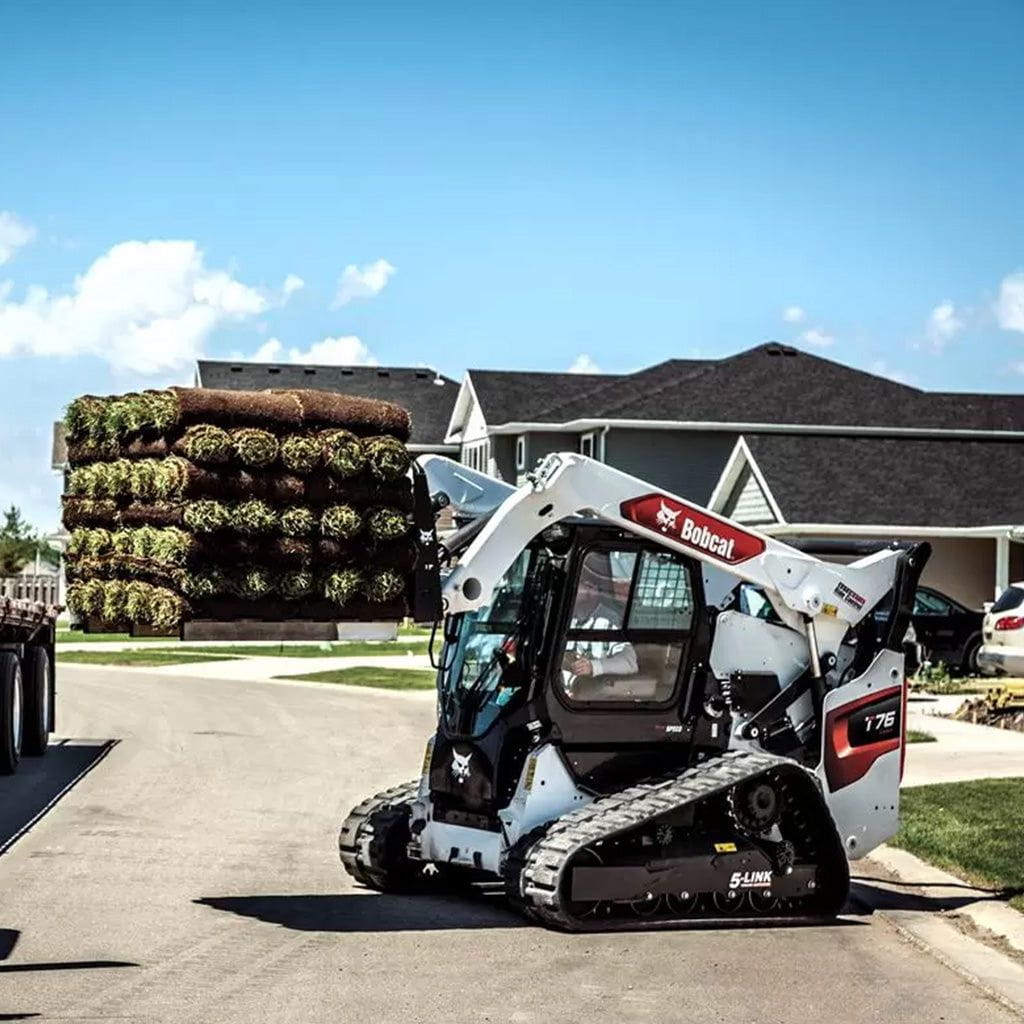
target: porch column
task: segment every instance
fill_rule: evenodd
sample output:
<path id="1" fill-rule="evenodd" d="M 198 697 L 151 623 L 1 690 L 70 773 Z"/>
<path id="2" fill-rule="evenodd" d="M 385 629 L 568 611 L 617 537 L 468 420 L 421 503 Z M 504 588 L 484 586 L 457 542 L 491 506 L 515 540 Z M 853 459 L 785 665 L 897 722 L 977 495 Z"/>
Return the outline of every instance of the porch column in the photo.
<path id="1" fill-rule="evenodd" d="M 1010 541 L 1008 536 L 1004 535 L 996 538 L 995 579 L 995 596 L 996 600 L 1009 585 L 1009 549 Z"/>

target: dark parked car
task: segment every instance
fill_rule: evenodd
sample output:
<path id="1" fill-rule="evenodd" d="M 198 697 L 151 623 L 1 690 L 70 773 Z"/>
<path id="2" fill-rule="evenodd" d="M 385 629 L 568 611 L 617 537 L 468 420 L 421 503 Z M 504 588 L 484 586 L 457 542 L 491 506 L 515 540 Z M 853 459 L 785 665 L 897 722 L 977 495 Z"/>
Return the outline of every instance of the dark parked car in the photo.
<path id="1" fill-rule="evenodd" d="M 978 672 L 977 656 L 982 643 L 982 622 L 984 615 L 983 611 L 970 609 L 946 595 L 929 587 L 919 587 L 916 592 L 912 621 L 917 643 L 922 647 L 924 660 L 945 665 L 952 671 L 974 674 Z M 876 618 L 883 619 L 887 611 L 876 612 Z"/>

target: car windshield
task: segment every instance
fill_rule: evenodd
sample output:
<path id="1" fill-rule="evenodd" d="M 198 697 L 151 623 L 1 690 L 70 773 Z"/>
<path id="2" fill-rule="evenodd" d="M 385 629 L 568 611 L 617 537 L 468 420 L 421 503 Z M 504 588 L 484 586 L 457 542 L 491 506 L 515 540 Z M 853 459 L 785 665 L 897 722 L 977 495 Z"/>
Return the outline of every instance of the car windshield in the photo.
<path id="1" fill-rule="evenodd" d="M 521 695 L 528 680 L 524 662 L 525 627 L 529 620 L 527 609 L 538 589 L 543 553 L 526 548 L 495 586 L 490 604 L 454 617 L 448 632 L 445 665 L 442 675 L 442 707 L 448 728 L 455 733 L 479 735 L 488 729 L 504 708 Z"/>
<path id="2" fill-rule="evenodd" d="M 1018 608 L 1024 599 L 1024 590 L 1014 586 L 1010 586 L 1003 592 L 991 607 L 991 612 L 1002 612 Z"/>

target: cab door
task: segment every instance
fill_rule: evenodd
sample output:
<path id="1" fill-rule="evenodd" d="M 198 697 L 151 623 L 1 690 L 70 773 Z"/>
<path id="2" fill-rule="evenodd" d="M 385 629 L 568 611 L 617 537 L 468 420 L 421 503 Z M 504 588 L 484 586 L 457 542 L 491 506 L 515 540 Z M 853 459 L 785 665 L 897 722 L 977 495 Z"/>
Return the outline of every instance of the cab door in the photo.
<path id="1" fill-rule="evenodd" d="M 685 703 L 696 652 L 700 648 L 706 665 L 707 629 L 701 627 L 703 604 L 700 575 L 693 562 L 669 552 L 627 540 L 584 540 L 574 553 L 557 643 L 553 647 L 548 690 L 548 712 L 574 773 L 586 775 L 589 766 L 608 759 L 609 750 L 617 757 L 631 746 L 646 747 L 648 757 L 652 743 L 685 748 L 692 737 L 679 709 Z"/>

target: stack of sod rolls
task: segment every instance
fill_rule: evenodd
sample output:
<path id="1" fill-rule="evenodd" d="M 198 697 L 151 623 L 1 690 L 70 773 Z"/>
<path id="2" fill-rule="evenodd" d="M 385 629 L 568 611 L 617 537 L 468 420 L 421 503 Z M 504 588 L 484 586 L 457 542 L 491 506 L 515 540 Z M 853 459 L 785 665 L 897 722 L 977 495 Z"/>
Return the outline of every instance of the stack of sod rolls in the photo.
<path id="1" fill-rule="evenodd" d="M 413 502 L 407 442 L 411 428 L 407 411 L 390 403 L 314 390 L 250 391 L 174 388 L 109 397 L 81 396 L 68 406 L 65 422 L 69 463 L 63 509 L 70 540 L 67 552 L 68 607 L 98 629 L 138 626 L 172 629 L 191 619 L 339 620 L 397 618 L 407 613 L 405 596 L 417 551 L 411 539 Z"/>

